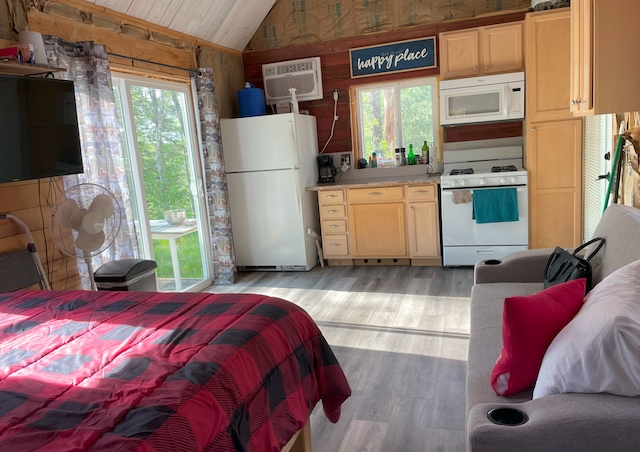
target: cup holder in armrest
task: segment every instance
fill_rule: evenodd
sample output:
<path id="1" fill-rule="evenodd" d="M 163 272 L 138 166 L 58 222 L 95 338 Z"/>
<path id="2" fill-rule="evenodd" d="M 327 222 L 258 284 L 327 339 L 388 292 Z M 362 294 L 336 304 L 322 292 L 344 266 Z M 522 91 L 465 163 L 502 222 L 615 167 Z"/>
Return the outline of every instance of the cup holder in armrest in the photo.
<path id="1" fill-rule="evenodd" d="M 502 261 L 501 260 L 491 259 L 489 260 L 485 260 L 483 263 L 486 265 L 498 265 L 502 263 Z"/>
<path id="2" fill-rule="evenodd" d="M 512 426 L 516 426 L 525 424 L 528 420 L 528 416 L 523 412 L 517 409 L 511 408 L 495 408 L 490 410 L 487 414 L 488 419 L 495 424 L 499 425 Z"/>

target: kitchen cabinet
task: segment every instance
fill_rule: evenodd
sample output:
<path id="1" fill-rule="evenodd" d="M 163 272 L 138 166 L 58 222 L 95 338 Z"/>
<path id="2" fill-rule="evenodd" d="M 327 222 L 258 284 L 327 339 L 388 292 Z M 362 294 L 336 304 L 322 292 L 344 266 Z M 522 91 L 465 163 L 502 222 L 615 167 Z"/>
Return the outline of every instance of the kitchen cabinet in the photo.
<path id="1" fill-rule="evenodd" d="M 318 200 L 322 233 L 323 253 L 330 265 L 374 264 L 395 265 L 438 266 L 442 265 L 437 181 L 412 180 L 408 181 L 349 183 L 335 187 L 315 187 L 310 189 L 318 191 Z"/>
<path id="2" fill-rule="evenodd" d="M 528 140 L 527 161 L 529 176 L 530 214 L 530 248 L 576 247 L 582 242 L 582 118 L 560 121 L 538 122 L 530 125 L 527 135 Z"/>
<path id="3" fill-rule="evenodd" d="M 529 122 L 574 118 L 569 107 L 571 70 L 570 65 L 571 50 L 570 41 L 570 28 L 571 20 L 569 8 L 558 9 L 538 12 L 528 14 L 525 20 L 526 102 L 527 112 L 526 117 Z"/>
<path id="4" fill-rule="evenodd" d="M 440 57 L 440 79 L 447 79 L 485 75 L 507 72 L 515 72 L 523 69 L 523 32 L 522 21 L 512 23 L 473 28 L 460 31 L 443 32 L 439 34 Z"/>
<path id="5" fill-rule="evenodd" d="M 348 229 L 346 203 L 345 190 L 324 190 L 318 192 L 318 201 L 320 212 L 320 217 L 321 223 L 323 254 L 326 259 L 340 259 L 349 256 L 348 233 Z"/>
<path id="6" fill-rule="evenodd" d="M 407 224 L 409 257 L 413 259 L 417 258 L 434 259 L 436 260 L 437 265 L 441 265 L 441 259 L 439 225 L 439 214 L 437 190 L 437 186 L 433 185 L 409 185 L 406 187 L 407 211 Z"/>
<path id="7" fill-rule="evenodd" d="M 527 140 L 526 155 L 526 165 L 529 181 L 529 248 L 552 248 L 556 246 L 573 247 L 582 243 L 582 120 L 574 118 L 569 108 L 571 69 L 571 37 L 570 32 L 571 12 L 566 8 L 528 14 L 525 23 L 526 82 L 527 108 L 525 127 Z"/>
<path id="8" fill-rule="evenodd" d="M 636 42 L 640 42 L 640 28 L 637 23 L 640 12 L 640 3 L 636 0 L 610 0 L 606 1 L 584 0 L 573 0 L 571 4 L 571 83 L 570 108 L 574 116 L 627 112 L 640 110 L 640 85 L 637 81 L 640 64 L 632 49 Z"/>
<path id="9" fill-rule="evenodd" d="M 356 188 L 347 190 L 349 225 L 351 232 L 349 239 L 351 254 L 355 257 L 375 257 L 382 258 L 387 257 L 400 258 L 408 256 L 405 228 L 405 206 L 402 186 L 390 187 Z"/>

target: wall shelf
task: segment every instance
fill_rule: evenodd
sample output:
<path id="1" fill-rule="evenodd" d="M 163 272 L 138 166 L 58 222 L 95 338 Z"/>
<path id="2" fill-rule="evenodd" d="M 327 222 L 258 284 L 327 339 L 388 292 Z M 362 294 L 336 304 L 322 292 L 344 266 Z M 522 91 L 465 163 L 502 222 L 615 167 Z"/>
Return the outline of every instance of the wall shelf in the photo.
<path id="1" fill-rule="evenodd" d="M 62 71 L 65 70 L 58 67 L 40 64 L 22 63 L 12 60 L 0 60 L 0 73 L 7 75 L 19 75 L 23 76 L 44 74 Z"/>

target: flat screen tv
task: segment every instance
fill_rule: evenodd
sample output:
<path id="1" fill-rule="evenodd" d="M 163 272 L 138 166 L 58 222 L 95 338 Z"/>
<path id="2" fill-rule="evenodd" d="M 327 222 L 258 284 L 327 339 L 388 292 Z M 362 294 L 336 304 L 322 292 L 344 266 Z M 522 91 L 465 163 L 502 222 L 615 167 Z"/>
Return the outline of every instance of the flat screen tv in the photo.
<path id="1" fill-rule="evenodd" d="M 0 75 L 0 183 L 43 178 L 72 174 L 83 173 L 83 168 L 73 82 L 49 78 L 20 77 Z"/>

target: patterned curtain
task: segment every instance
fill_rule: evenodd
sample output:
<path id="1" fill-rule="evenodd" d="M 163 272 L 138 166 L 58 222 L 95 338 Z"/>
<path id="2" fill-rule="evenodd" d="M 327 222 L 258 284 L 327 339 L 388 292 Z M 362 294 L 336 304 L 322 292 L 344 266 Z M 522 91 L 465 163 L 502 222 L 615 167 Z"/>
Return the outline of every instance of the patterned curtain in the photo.
<path id="1" fill-rule="evenodd" d="M 217 102 L 212 72 L 211 68 L 202 68 L 192 75 L 192 84 L 195 88 L 195 95 L 198 107 L 199 122 L 198 126 L 206 181 L 207 203 L 211 233 L 211 243 L 213 254 L 213 260 L 214 284 L 233 284 L 237 273 L 233 243 L 227 186 L 220 131 L 220 125 Z"/>
<path id="2" fill-rule="evenodd" d="M 102 253 L 92 258 L 94 270 L 107 262 L 127 258 L 136 258 L 139 254 L 134 225 L 116 113 L 115 102 L 107 53 L 104 46 L 90 42 L 69 43 L 54 36 L 43 36 L 49 64 L 68 70 L 56 73 L 56 77 L 73 81 L 75 85 L 76 100 L 84 167 L 84 174 L 63 177 L 65 189 L 80 183 L 93 183 L 108 189 L 114 194 L 122 210 L 122 221 L 119 233 L 114 243 Z M 83 259 L 78 259 L 78 265 L 84 289 L 90 289 L 90 282 L 88 268 Z"/>

